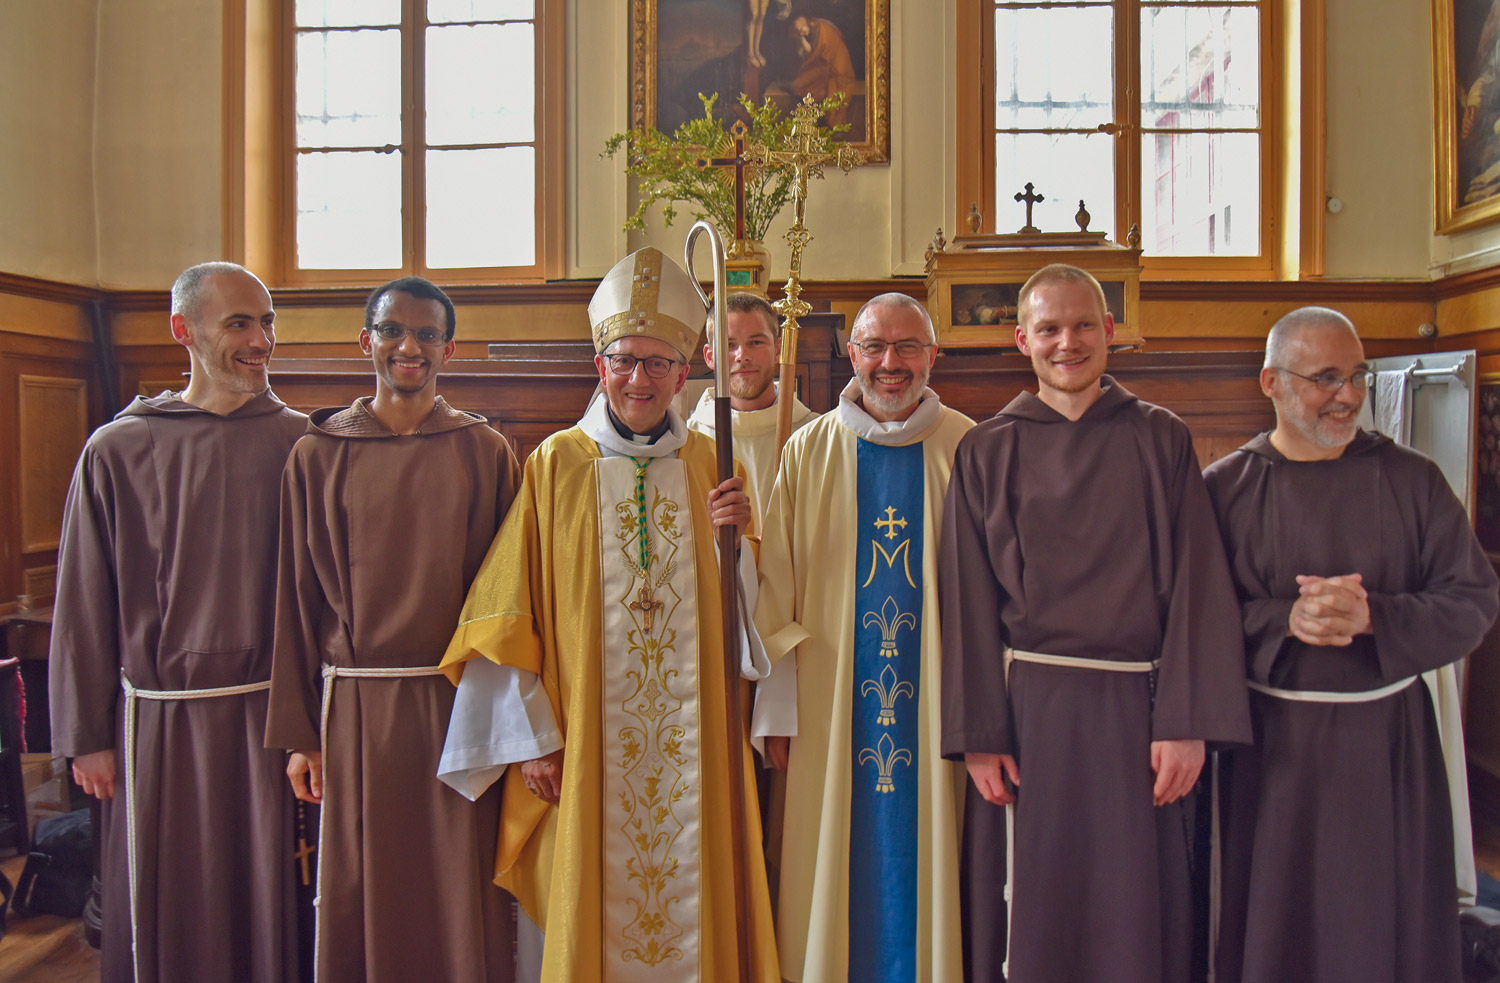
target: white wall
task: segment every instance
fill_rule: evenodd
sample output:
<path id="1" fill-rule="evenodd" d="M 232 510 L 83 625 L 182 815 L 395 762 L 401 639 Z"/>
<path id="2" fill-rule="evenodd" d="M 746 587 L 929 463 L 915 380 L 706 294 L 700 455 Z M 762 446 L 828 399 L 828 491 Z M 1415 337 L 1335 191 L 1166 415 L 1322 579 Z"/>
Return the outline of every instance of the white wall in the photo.
<path id="1" fill-rule="evenodd" d="M 0 134 L 0 269 L 8 272 L 80 283 L 94 283 L 96 269 L 92 143 L 95 37 L 98 0 L 49 0 L 45 2 L 8 2 L 0 3 Z"/>

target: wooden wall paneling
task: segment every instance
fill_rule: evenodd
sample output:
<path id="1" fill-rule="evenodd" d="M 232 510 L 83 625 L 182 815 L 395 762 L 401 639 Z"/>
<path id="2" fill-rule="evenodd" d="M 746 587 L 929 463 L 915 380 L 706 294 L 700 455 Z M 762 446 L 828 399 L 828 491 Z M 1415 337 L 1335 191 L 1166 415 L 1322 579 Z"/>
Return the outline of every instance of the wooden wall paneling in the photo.
<path id="1" fill-rule="evenodd" d="M 53 563 L 43 566 L 27 567 L 21 571 L 21 594 L 29 595 L 33 600 L 33 605 L 38 607 L 50 604 L 55 592 L 57 565 Z"/>
<path id="2" fill-rule="evenodd" d="M 18 468 L 20 479 L 20 541 L 23 554 L 57 549 L 61 527 L 63 503 L 75 463 L 88 436 L 88 384 L 86 379 L 22 374 L 18 378 Z"/>

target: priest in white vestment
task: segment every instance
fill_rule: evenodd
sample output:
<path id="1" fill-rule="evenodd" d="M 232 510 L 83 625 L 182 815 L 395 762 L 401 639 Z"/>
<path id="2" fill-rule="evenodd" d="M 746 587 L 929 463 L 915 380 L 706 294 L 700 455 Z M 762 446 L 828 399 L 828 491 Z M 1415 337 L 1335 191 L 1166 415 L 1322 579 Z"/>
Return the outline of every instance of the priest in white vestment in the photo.
<path id="1" fill-rule="evenodd" d="M 763 526 L 766 503 L 772 490 L 777 470 L 776 420 L 779 411 L 776 379 L 782 343 L 779 318 L 769 302 L 753 293 L 730 293 L 725 301 L 730 369 L 730 400 L 734 458 L 745 467 L 748 492 L 754 512 L 754 529 Z M 704 391 L 687 422 L 689 427 L 710 437 L 715 437 L 715 404 L 713 387 Z M 792 393 L 792 432 L 809 423 L 818 415 Z M 702 347 L 707 368 L 715 368 L 711 343 Z"/>
<path id="2" fill-rule="evenodd" d="M 589 307 L 602 388 L 577 426 L 548 438 L 526 461 L 522 488 L 469 594 L 442 666 L 459 686 L 438 776 L 467 796 L 504 780 L 496 881 L 513 893 L 546 935 L 539 976 L 549 983 L 595 980 L 605 983 L 705 983 L 737 977 L 737 934 L 731 869 L 737 852 L 748 882 L 748 944 L 754 983 L 779 980 L 747 742 L 728 734 L 715 526 L 749 527 L 750 507 L 741 476 L 717 483 L 714 442 L 688 430 L 669 404 L 686 379 L 688 359 L 706 316 L 688 274 L 651 247 L 629 255 L 604 278 Z M 794 689 L 780 699 L 763 690 L 751 725 L 760 733 L 783 732 L 796 703 Z M 746 841 L 732 842 L 729 812 L 731 752 L 745 761 Z M 771 669 L 752 630 L 742 636 L 741 676 L 766 679 Z M 742 601 L 753 605 L 756 584 L 752 549 L 741 550 Z"/>
<path id="3" fill-rule="evenodd" d="M 763 528 L 760 595 L 755 620 L 777 674 L 793 659 L 797 678 L 797 734 L 790 739 L 777 937 L 783 976 L 795 983 L 941 983 L 962 978 L 958 875 L 964 770 L 940 757 L 940 653 L 936 563 L 945 497 L 956 445 L 973 422 L 948 407 L 925 385 L 938 351 L 931 320 L 920 304 L 903 294 L 884 294 L 868 302 L 855 319 L 849 350 L 856 377 L 841 395 L 838 407 L 793 435 L 785 449 Z"/>

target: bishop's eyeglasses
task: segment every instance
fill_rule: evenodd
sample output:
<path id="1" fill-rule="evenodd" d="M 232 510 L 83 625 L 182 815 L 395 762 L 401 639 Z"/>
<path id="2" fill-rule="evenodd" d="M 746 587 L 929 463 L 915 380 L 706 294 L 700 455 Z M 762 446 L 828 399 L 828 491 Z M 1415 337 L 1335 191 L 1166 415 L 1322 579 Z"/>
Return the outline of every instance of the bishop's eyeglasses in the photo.
<path id="1" fill-rule="evenodd" d="M 1343 376 L 1331 371 L 1325 371 L 1313 376 L 1308 376 L 1285 368 L 1273 366 L 1277 371 L 1284 372 L 1313 383 L 1321 392 L 1334 393 L 1340 390 L 1347 383 L 1357 392 L 1367 390 L 1374 380 L 1376 374 L 1369 369 L 1357 370 L 1348 376 Z"/>
<path id="2" fill-rule="evenodd" d="M 628 376 L 633 373 L 638 363 L 644 367 L 647 376 L 653 379 L 665 379 L 674 366 L 680 363 L 676 360 L 658 356 L 640 357 L 623 353 L 603 354 L 612 374 Z"/>

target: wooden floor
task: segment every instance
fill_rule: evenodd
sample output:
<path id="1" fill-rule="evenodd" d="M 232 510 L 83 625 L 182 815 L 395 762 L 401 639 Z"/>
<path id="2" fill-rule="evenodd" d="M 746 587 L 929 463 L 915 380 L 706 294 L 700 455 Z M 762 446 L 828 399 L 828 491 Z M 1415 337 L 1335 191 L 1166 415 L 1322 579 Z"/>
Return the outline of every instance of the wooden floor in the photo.
<path id="1" fill-rule="evenodd" d="M 0 943 L 0 983 L 99 983 L 99 954 L 85 942 L 81 920 L 51 916 L 36 916 L 22 920 L 12 916 L 7 919 L 8 932 Z M 1500 827 L 1476 829 L 1476 862 L 1480 869 L 1500 880 Z M 0 869 L 14 885 L 18 880 L 23 864 L 23 857 L 0 861 Z"/>

